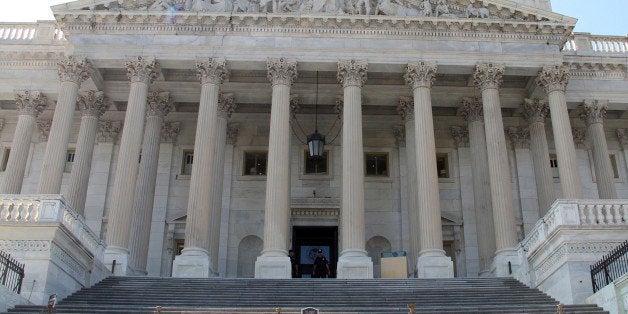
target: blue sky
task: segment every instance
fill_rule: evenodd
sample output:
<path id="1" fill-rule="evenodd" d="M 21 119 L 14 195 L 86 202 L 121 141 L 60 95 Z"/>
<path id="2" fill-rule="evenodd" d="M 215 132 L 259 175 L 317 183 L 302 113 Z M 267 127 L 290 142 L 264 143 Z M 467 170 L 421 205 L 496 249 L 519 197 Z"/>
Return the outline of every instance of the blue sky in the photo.
<path id="1" fill-rule="evenodd" d="M 577 18 L 579 19 L 575 31 L 603 35 L 617 35 L 626 36 L 628 33 L 628 0 L 552 0 L 552 5 L 555 12 Z M 5 3 L 4 7 L 0 11 L 0 21 L 7 22 L 22 22 L 53 19 L 49 6 L 55 4 L 70 2 L 72 0 L 20 0 L 14 1 L 0 0 Z"/>

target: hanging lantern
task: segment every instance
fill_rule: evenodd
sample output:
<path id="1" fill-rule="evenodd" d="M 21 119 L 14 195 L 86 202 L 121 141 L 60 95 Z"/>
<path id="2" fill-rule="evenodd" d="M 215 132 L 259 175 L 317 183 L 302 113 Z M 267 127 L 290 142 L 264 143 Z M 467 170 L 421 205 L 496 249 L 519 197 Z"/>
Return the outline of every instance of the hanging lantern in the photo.
<path id="1" fill-rule="evenodd" d="M 318 160 L 322 159 L 324 150 L 325 141 L 325 137 L 320 134 L 316 129 L 315 132 L 307 137 L 307 143 L 309 150 L 309 154 L 310 158 Z"/>

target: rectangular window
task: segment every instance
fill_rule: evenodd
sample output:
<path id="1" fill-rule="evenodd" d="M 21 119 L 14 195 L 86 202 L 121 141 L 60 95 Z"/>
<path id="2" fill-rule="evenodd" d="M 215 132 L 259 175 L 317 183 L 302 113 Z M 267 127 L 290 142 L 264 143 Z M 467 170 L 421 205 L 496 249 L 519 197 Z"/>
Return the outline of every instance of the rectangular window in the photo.
<path id="1" fill-rule="evenodd" d="M 0 165 L 0 171 L 5 171 L 7 166 L 9 155 L 11 150 L 9 147 L 5 147 L 2 156 L 2 162 Z"/>
<path id="2" fill-rule="evenodd" d="M 559 178 L 558 164 L 557 155 L 555 154 L 551 154 L 549 155 L 550 163 L 550 167 L 552 171 L 553 177 L 554 178 Z"/>
<path id="3" fill-rule="evenodd" d="M 324 151 L 322 158 L 318 159 L 310 158 L 309 151 L 306 150 L 304 153 L 305 157 L 305 174 L 328 174 L 328 151 Z"/>
<path id="4" fill-rule="evenodd" d="M 184 150 L 183 153 L 181 172 L 182 175 L 191 175 L 192 168 L 193 164 L 194 152 L 193 150 Z"/>
<path id="5" fill-rule="evenodd" d="M 388 153 L 365 153 L 365 176 L 389 176 L 388 167 Z"/>
<path id="6" fill-rule="evenodd" d="M 610 154 L 609 157 L 611 162 L 612 172 L 613 170 L 613 175 L 615 179 L 619 179 L 619 173 L 618 169 L 616 156 L 614 154 Z"/>
<path id="7" fill-rule="evenodd" d="M 259 175 L 261 176 L 266 175 L 267 167 L 267 161 L 268 151 L 250 151 L 248 152 L 244 152 L 244 168 L 243 175 Z"/>
<path id="8" fill-rule="evenodd" d="M 444 153 L 437 153 L 436 156 L 437 170 L 438 178 L 450 178 L 449 161 L 449 159 L 448 154 Z"/>
<path id="9" fill-rule="evenodd" d="M 65 162 L 64 171 L 66 173 L 70 173 L 72 169 L 72 167 L 75 157 L 75 150 L 71 149 L 73 150 L 68 150 L 66 154 L 66 158 Z"/>

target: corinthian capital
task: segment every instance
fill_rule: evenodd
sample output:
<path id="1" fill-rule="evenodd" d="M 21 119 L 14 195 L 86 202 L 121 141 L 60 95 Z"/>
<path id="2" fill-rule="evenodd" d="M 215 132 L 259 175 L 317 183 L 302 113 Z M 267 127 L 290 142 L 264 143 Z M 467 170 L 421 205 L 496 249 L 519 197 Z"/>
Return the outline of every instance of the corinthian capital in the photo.
<path id="1" fill-rule="evenodd" d="M 198 77 L 201 81 L 201 84 L 207 84 L 209 83 L 217 85 L 221 84 L 228 76 L 228 71 L 226 65 L 226 60 L 223 58 L 209 58 L 204 60 L 196 62 L 196 69 L 198 73 Z"/>
<path id="2" fill-rule="evenodd" d="M 114 142 L 117 137 L 119 132 L 121 128 L 121 121 L 115 121 L 105 120 L 103 121 L 99 121 L 98 125 L 99 125 L 98 133 L 97 134 L 97 138 L 99 142 Z"/>
<path id="3" fill-rule="evenodd" d="M 463 98 L 461 107 L 458 110 L 458 115 L 462 116 L 467 122 L 483 121 L 483 105 L 482 101 L 480 97 L 467 97 Z"/>
<path id="4" fill-rule="evenodd" d="M 83 116 L 93 116 L 98 118 L 104 114 L 108 107 L 105 99 L 104 92 L 94 90 L 90 90 L 77 96 L 77 106 L 82 112 Z"/>
<path id="5" fill-rule="evenodd" d="M 607 102 L 591 100 L 585 100 L 580 106 L 580 118 L 588 125 L 596 123 L 602 123 L 606 116 L 607 106 Z"/>
<path id="6" fill-rule="evenodd" d="M 530 129 L 526 128 L 511 127 L 507 129 L 507 133 L 511 141 L 513 147 L 516 148 L 524 148 L 529 146 L 529 130 Z"/>
<path id="7" fill-rule="evenodd" d="M 164 142 L 175 142 L 180 131 L 180 122 L 165 122 L 163 125 L 161 132 L 161 141 Z"/>
<path id="8" fill-rule="evenodd" d="M 235 110 L 237 105 L 236 105 L 233 93 L 224 93 L 219 95 L 218 112 L 219 116 L 221 116 L 228 119 Z"/>
<path id="9" fill-rule="evenodd" d="M 572 133 L 574 141 L 574 142 L 578 148 L 585 148 L 586 134 L 586 132 L 584 128 L 572 128 Z"/>
<path id="10" fill-rule="evenodd" d="M 413 88 L 424 87 L 430 88 L 434 82 L 437 69 L 437 64 L 434 62 L 425 62 L 422 61 L 418 62 L 407 63 L 406 72 L 404 75 L 407 84 L 411 85 Z"/>
<path id="11" fill-rule="evenodd" d="M 620 146 L 624 149 L 628 149 L 628 133 L 627 129 L 619 128 L 621 129 L 617 129 L 616 132 Z"/>
<path id="12" fill-rule="evenodd" d="M 40 115 L 43 111 L 46 106 L 46 98 L 41 92 L 37 91 L 18 91 L 16 94 L 16 102 L 17 110 L 20 115 L 30 115 L 36 117 Z"/>
<path id="13" fill-rule="evenodd" d="M 75 84 L 80 84 L 84 81 L 89 78 L 91 71 L 92 71 L 90 63 L 84 58 L 74 56 L 61 57 L 58 61 L 58 74 L 61 82 L 67 81 L 77 83 Z"/>
<path id="14" fill-rule="evenodd" d="M 50 132 L 52 121 L 52 120 L 47 119 L 45 120 L 40 120 L 36 121 L 36 124 L 40 133 L 40 140 L 43 141 L 47 141 Z"/>
<path id="15" fill-rule="evenodd" d="M 565 91 L 568 81 L 570 73 L 568 66 L 544 66 L 541 72 L 540 71 L 536 81 L 539 86 L 545 89 L 546 93 L 549 93 L 553 91 Z"/>
<path id="16" fill-rule="evenodd" d="M 414 106 L 413 99 L 408 97 L 401 97 L 399 101 L 399 103 L 397 107 L 397 111 L 405 122 L 414 120 Z"/>
<path id="17" fill-rule="evenodd" d="M 171 98 L 169 92 L 161 91 L 153 91 L 148 93 L 147 100 L 147 109 L 146 116 L 159 116 L 164 117 L 170 112 L 174 110 L 174 106 Z"/>
<path id="18" fill-rule="evenodd" d="M 467 128 L 459 126 L 451 126 L 450 128 L 450 132 L 454 140 L 456 147 L 460 148 L 461 147 L 468 147 L 469 145 L 469 133 Z"/>
<path id="19" fill-rule="evenodd" d="M 549 107 L 547 103 L 544 99 L 538 98 L 529 99 L 525 98 L 523 106 L 523 115 L 526 120 L 531 123 L 538 122 L 544 123 L 545 120 L 549 113 Z"/>
<path id="20" fill-rule="evenodd" d="M 498 88 L 502 82 L 502 78 L 505 68 L 503 65 L 498 65 L 490 63 L 482 63 L 476 65 L 473 75 L 474 84 L 479 88 L 483 90 L 490 88 Z"/>
<path id="21" fill-rule="evenodd" d="M 338 62 L 338 69 L 337 78 L 339 82 L 344 86 L 342 87 L 355 86 L 362 87 L 366 80 L 367 76 L 368 62 L 363 60 L 342 60 Z"/>
<path id="22" fill-rule="evenodd" d="M 395 138 L 397 145 L 400 147 L 406 146 L 405 129 L 406 128 L 402 125 L 397 125 L 393 126 L 393 134 Z"/>
<path id="23" fill-rule="evenodd" d="M 231 123 L 227 125 L 226 136 L 227 137 L 226 142 L 227 144 L 234 145 L 237 143 L 237 139 L 239 131 L 239 124 L 235 123 Z"/>
<path id="24" fill-rule="evenodd" d="M 131 82 L 142 82 L 148 84 L 152 83 L 157 76 L 159 71 L 159 65 L 157 61 L 153 58 L 149 58 L 138 56 L 126 61 L 125 65 L 127 70 L 127 76 Z"/>
<path id="25" fill-rule="evenodd" d="M 267 59 L 267 65 L 268 77 L 272 84 L 273 85 L 281 84 L 291 86 L 297 77 L 297 72 L 296 67 L 297 63 L 296 60 L 280 58 L 278 59 Z"/>

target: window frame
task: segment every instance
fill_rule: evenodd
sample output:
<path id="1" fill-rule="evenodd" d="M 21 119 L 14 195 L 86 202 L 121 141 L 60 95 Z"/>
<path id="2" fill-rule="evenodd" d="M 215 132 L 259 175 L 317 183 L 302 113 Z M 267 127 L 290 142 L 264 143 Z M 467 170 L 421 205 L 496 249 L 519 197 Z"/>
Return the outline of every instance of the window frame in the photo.
<path id="1" fill-rule="evenodd" d="M 365 151 L 363 152 L 364 164 L 364 174 L 365 178 L 391 178 L 391 152 L 387 151 L 379 150 L 377 151 Z M 367 159 L 368 155 L 375 155 L 386 156 L 386 174 L 383 175 L 379 174 L 368 174 L 368 166 Z"/>

